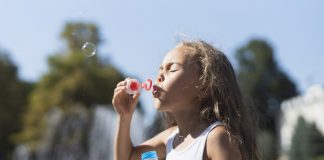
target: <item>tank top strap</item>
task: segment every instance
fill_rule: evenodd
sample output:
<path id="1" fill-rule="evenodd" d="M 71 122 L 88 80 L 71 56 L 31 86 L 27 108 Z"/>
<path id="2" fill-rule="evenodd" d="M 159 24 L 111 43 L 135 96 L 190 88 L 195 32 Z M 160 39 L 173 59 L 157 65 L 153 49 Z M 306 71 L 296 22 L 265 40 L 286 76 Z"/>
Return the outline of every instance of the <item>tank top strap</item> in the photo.
<path id="1" fill-rule="evenodd" d="M 208 134 L 206 134 L 207 137 L 209 133 L 216 127 L 220 125 L 223 125 L 223 123 L 219 121 L 217 121 L 213 123 L 204 131 Z"/>
<path id="2" fill-rule="evenodd" d="M 220 125 L 222 125 L 222 123 L 218 121 L 217 121 L 213 123 L 206 128 L 201 135 L 202 139 L 202 143 L 204 144 L 204 147 L 207 140 L 207 138 L 210 132 L 215 128 Z"/>
<path id="3" fill-rule="evenodd" d="M 179 131 L 178 126 L 177 128 L 173 130 L 169 136 L 168 136 L 166 144 L 166 149 L 167 153 L 171 151 L 173 148 L 173 141 L 176 135 Z"/>
<path id="4" fill-rule="evenodd" d="M 171 133 L 168 137 L 167 139 L 169 139 L 173 137 L 179 132 L 179 128 L 177 126 Z"/>

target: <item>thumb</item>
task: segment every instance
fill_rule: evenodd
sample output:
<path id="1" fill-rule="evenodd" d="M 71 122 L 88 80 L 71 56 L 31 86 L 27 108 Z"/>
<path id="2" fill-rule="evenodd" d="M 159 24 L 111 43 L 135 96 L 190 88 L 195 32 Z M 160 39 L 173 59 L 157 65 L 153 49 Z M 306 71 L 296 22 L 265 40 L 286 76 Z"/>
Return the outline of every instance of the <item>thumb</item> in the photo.
<path id="1" fill-rule="evenodd" d="M 140 92 L 136 93 L 135 93 L 132 98 L 133 98 L 133 100 L 136 104 L 138 101 L 140 96 Z"/>

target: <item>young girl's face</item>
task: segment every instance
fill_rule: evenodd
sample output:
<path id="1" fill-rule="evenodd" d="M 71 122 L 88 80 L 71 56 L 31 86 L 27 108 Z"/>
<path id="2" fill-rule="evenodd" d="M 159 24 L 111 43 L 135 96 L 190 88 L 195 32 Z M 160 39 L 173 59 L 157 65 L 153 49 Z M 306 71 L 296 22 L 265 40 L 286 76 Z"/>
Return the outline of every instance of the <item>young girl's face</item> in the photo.
<path id="1" fill-rule="evenodd" d="M 160 67 L 156 83 L 153 90 L 154 102 L 155 106 L 159 111 L 176 112 L 186 109 L 186 110 L 193 106 L 197 107 L 198 103 L 198 90 L 195 86 L 197 85 L 198 78 L 197 71 L 198 68 L 192 62 L 192 53 L 185 53 L 185 46 L 178 46 L 167 53 Z"/>

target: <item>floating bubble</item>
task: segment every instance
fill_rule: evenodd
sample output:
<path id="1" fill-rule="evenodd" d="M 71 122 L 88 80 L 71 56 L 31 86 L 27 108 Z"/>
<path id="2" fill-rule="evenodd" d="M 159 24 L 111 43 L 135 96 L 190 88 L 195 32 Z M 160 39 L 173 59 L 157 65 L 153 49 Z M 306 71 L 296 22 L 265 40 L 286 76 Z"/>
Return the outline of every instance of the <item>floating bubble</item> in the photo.
<path id="1" fill-rule="evenodd" d="M 93 43 L 89 42 L 86 42 L 82 47 L 82 52 L 88 57 L 94 56 L 96 52 L 96 47 Z"/>

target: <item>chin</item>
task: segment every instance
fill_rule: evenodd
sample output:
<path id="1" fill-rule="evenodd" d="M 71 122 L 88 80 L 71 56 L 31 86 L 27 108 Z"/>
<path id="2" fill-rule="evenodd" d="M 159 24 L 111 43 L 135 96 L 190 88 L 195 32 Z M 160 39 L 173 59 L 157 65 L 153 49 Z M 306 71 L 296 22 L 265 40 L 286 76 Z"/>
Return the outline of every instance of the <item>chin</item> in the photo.
<path id="1" fill-rule="evenodd" d="M 161 101 L 159 99 L 155 99 L 154 98 L 153 103 L 155 107 L 156 108 L 160 108 L 161 104 Z"/>
<path id="2" fill-rule="evenodd" d="M 164 112 L 165 110 L 163 106 L 160 104 L 162 103 L 156 102 L 154 104 L 155 109 L 159 112 Z"/>
<path id="3" fill-rule="evenodd" d="M 159 112 L 170 112 L 170 109 L 165 106 L 157 105 L 155 105 L 155 109 Z"/>
<path id="4" fill-rule="evenodd" d="M 160 111 L 161 109 L 162 108 L 160 103 L 154 103 L 154 106 L 156 110 Z"/>

